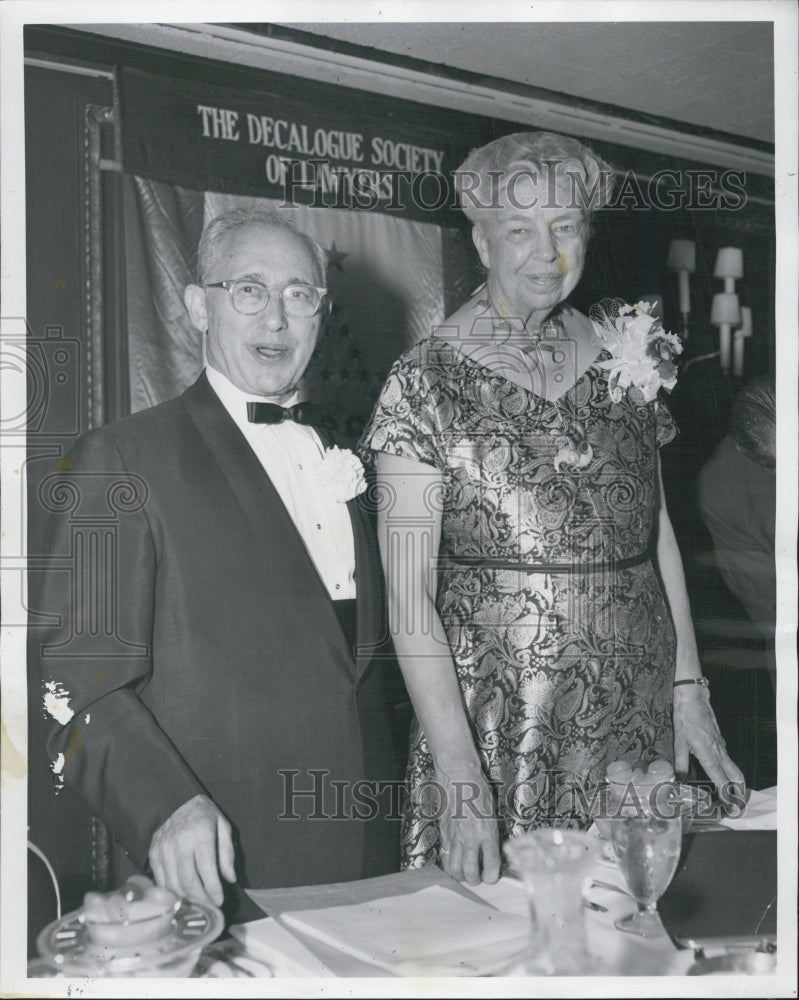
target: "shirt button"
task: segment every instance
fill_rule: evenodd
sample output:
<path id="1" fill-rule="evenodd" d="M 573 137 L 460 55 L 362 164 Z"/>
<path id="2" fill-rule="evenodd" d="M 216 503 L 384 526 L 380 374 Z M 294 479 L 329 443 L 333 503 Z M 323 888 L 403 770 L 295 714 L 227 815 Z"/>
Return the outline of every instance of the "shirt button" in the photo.
<path id="1" fill-rule="evenodd" d="M 298 463 L 298 468 L 299 470 L 303 470 L 303 465 Z"/>
<path id="2" fill-rule="evenodd" d="M 335 587 L 336 590 L 340 590 L 341 588 L 340 584 L 336 584 Z"/>
<path id="3" fill-rule="evenodd" d="M 317 527 L 318 530 L 321 530 L 322 526 L 322 525 L 317 523 L 316 527 Z"/>

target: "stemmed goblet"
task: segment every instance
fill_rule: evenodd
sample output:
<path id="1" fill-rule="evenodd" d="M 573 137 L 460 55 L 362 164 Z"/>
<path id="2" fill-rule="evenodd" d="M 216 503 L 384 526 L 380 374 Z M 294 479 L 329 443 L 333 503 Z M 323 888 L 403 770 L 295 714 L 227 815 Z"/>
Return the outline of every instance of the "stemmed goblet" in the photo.
<path id="1" fill-rule="evenodd" d="M 657 910 L 657 903 L 669 885 L 676 871 L 680 859 L 682 836 L 682 819 L 678 811 L 674 817 L 660 817 L 648 812 L 641 816 L 615 819 L 612 824 L 612 841 L 618 863 L 631 894 L 638 904 L 638 911 L 615 921 L 615 928 L 647 938 L 662 936 L 664 932 Z"/>

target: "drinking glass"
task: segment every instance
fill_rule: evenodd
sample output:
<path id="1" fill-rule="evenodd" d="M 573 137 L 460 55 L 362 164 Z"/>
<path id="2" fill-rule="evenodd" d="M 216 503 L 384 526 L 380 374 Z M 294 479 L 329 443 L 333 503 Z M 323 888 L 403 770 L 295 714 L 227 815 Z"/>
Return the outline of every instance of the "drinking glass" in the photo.
<path id="1" fill-rule="evenodd" d="M 543 829 L 520 834 L 508 840 L 504 849 L 510 863 L 523 882 L 527 891 L 533 928 L 534 952 L 524 963 L 524 973 L 530 975 L 573 975 L 591 971 L 593 961 L 587 950 L 585 937 L 583 895 L 589 883 L 597 851 L 596 842 L 585 833 L 571 830 Z"/>
<path id="2" fill-rule="evenodd" d="M 613 821 L 611 837 L 617 860 L 631 894 L 638 904 L 638 911 L 615 921 L 615 928 L 647 938 L 662 936 L 664 932 L 657 910 L 657 903 L 673 878 L 679 862 L 682 839 L 682 819 L 678 812 L 676 816 L 664 818 L 649 814 L 640 817 L 622 818 Z"/>

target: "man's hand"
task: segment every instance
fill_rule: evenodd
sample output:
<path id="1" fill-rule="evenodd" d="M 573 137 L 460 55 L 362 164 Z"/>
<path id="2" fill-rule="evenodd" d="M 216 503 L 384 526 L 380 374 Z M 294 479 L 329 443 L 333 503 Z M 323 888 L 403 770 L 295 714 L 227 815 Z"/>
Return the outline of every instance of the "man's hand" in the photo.
<path id="1" fill-rule="evenodd" d="M 180 896 L 201 904 L 220 906 L 223 900 L 223 891 L 219 873 L 229 882 L 235 882 L 234 855 L 230 824 L 211 800 L 205 795 L 197 795 L 178 808 L 154 833 L 149 852 L 149 859 L 156 882 Z"/>

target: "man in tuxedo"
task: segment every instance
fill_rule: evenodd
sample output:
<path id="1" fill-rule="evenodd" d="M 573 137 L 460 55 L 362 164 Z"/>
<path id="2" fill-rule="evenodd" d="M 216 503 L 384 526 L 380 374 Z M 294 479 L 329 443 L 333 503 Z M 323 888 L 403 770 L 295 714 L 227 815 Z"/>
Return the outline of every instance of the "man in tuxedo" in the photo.
<path id="1" fill-rule="evenodd" d="M 79 790 L 135 865 L 180 895 L 237 910 L 244 897 L 224 884 L 255 888 L 350 880 L 397 870 L 398 823 L 386 818 L 392 806 L 378 783 L 396 779 L 396 669 L 385 648 L 383 580 L 354 455 L 334 449 L 308 403 L 297 404 L 298 385 L 315 348 L 328 310 L 323 249 L 274 213 L 236 209 L 208 223 L 198 249 L 199 281 L 186 289 L 185 302 L 193 324 L 206 335 L 207 368 L 184 395 L 88 433 L 52 478 L 52 493 L 70 501 L 53 503 L 47 552 L 72 572 L 48 572 L 40 608 L 58 622 L 36 636 L 49 711 L 57 720 L 47 745 L 56 771 Z"/>

